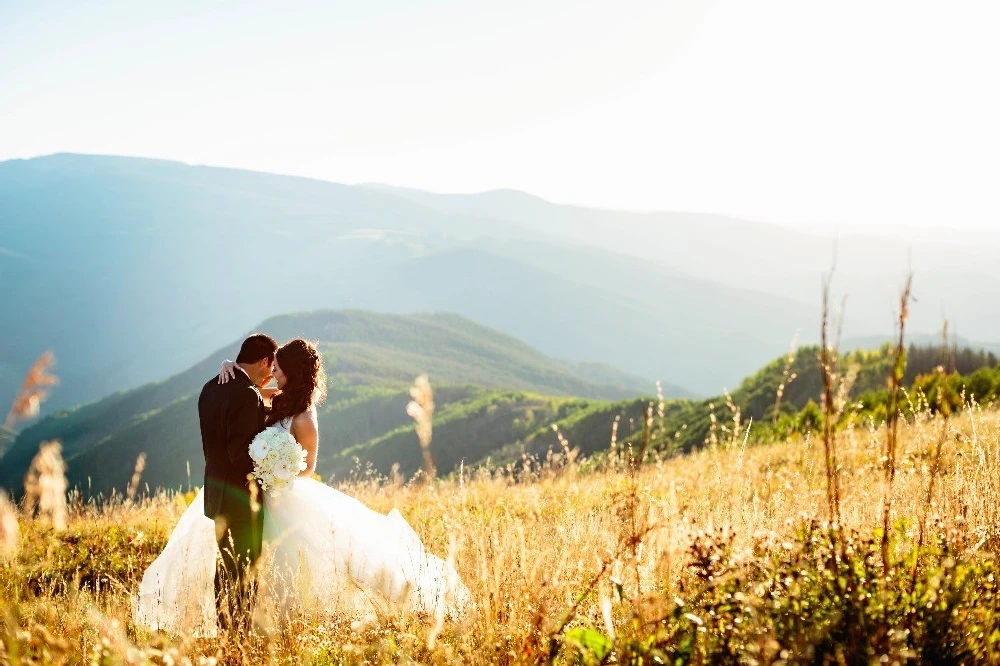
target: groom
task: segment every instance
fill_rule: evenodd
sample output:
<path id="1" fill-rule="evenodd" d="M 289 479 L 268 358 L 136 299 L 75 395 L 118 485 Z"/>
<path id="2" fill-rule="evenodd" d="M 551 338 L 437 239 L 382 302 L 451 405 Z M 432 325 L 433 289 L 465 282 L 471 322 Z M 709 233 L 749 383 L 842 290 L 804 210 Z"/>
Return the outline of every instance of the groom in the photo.
<path id="1" fill-rule="evenodd" d="M 217 565 L 215 580 L 216 608 L 220 627 L 225 630 L 249 631 L 251 622 L 253 601 L 256 589 L 249 571 L 261 553 L 263 518 L 261 507 L 252 506 L 248 477 L 254 469 L 249 453 L 250 442 L 265 426 L 265 406 L 259 388 L 271 381 L 277 345 L 273 338 L 257 333 L 244 341 L 236 360 L 238 369 L 234 380 L 221 385 L 215 376 L 201 390 L 198 406 L 205 464 L 204 496 L 205 516 L 214 520 L 221 560 Z M 263 493 L 259 493 L 256 500 L 263 504 Z"/>

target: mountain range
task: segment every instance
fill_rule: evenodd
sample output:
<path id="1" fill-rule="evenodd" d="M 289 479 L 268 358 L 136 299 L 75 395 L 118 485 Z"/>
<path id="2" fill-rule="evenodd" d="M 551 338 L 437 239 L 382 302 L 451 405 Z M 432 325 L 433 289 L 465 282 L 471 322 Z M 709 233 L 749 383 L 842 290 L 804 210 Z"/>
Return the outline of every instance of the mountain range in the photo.
<path id="1" fill-rule="evenodd" d="M 49 413 L 181 372 L 263 320 L 285 312 L 352 308 L 386 313 L 453 312 L 517 338 L 568 364 L 602 362 L 647 381 L 663 380 L 670 396 L 719 393 L 785 350 L 796 335 L 801 343 L 815 341 L 818 332 L 820 275 L 831 263 L 834 241 L 828 236 L 717 215 L 607 211 L 554 204 L 521 192 L 503 190 L 473 195 L 446 195 L 380 186 L 352 186 L 287 176 L 135 158 L 60 154 L 0 164 L 0 320 L 0 404 L 8 404 L 29 365 L 45 348 L 54 350 L 62 383 L 45 408 Z M 850 233 L 839 238 L 834 294 L 850 293 L 843 332 L 848 337 L 889 336 L 894 325 L 895 295 L 910 256 L 917 275 L 910 330 L 929 332 L 939 329 L 943 313 L 967 339 L 990 340 L 1000 325 L 1000 314 L 981 305 L 1000 294 L 1000 276 L 989 244 L 949 236 L 910 245 L 880 236 Z"/>
<path id="2" fill-rule="evenodd" d="M 433 210 L 543 230 L 553 237 L 600 249 L 611 249 L 669 267 L 688 276 L 812 304 L 819 300 L 821 275 L 833 268 L 833 297 L 848 295 L 849 335 L 865 335 L 865 328 L 877 333 L 890 332 L 898 307 L 899 291 L 909 270 L 915 272 L 915 301 L 911 306 L 909 325 L 913 330 L 927 333 L 938 331 L 945 317 L 971 340 L 997 340 L 1000 314 L 982 311 L 983 298 L 1000 295 L 1000 266 L 995 258 L 1000 245 L 1000 234 L 987 230 L 954 230 L 946 219 L 936 228 L 880 227 L 812 227 L 794 228 L 714 214 L 601 210 L 552 203 L 526 193 L 506 189 L 478 194 L 439 194 L 406 188 L 370 185 L 372 189 L 414 201 Z"/>

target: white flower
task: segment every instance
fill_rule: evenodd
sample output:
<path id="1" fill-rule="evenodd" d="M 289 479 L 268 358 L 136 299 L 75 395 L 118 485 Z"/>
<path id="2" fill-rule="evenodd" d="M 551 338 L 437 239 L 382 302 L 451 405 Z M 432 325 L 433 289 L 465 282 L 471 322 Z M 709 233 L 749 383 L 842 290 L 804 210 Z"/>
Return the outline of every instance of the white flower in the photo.
<path id="1" fill-rule="evenodd" d="M 258 462 L 265 458 L 270 451 L 270 443 L 268 442 L 266 437 L 262 437 L 263 433 L 259 433 L 252 441 L 250 447 L 250 455 L 252 459 Z"/>
<path id="2" fill-rule="evenodd" d="M 282 461 L 275 467 L 274 472 L 275 477 L 284 481 L 286 481 L 290 479 L 292 475 L 292 471 L 286 462 Z"/>

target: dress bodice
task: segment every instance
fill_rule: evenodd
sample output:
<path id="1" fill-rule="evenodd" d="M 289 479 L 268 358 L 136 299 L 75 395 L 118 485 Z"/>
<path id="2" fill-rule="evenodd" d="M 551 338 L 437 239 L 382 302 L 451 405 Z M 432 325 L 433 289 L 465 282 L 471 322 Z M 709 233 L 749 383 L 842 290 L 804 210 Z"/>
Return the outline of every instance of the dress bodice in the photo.
<path id="1" fill-rule="evenodd" d="M 285 431 L 290 433 L 290 428 L 293 418 L 294 417 L 287 417 L 267 427 L 274 428 Z"/>

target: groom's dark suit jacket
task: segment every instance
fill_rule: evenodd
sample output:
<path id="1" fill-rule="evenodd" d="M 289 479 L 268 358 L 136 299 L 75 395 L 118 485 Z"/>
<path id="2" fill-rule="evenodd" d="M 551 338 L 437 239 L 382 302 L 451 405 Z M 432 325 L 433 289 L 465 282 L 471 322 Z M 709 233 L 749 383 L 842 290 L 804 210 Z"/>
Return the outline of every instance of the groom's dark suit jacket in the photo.
<path id="1" fill-rule="evenodd" d="M 219 384 L 216 377 L 205 384 L 201 392 L 198 405 L 205 464 L 204 502 L 206 517 L 213 518 L 240 510 L 249 500 L 249 485 L 247 477 L 253 470 L 253 462 L 249 453 L 249 446 L 255 435 L 264 429 L 266 409 L 261 395 L 244 372 L 237 367 L 236 377 L 225 384 Z"/>

